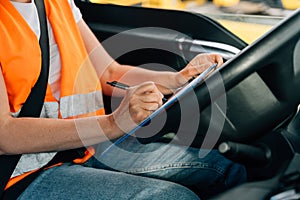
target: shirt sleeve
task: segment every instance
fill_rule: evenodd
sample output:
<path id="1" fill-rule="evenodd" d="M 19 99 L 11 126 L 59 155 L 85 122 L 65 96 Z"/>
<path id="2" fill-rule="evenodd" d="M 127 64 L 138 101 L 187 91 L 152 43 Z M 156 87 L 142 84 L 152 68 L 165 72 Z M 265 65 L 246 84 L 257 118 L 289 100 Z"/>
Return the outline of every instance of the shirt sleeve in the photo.
<path id="1" fill-rule="evenodd" d="M 74 0 L 68 0 L 69 3 L 73 12 L 74 17 L 77 24 L 81 19 L 82 17 L 82 15 L 78 7 L 75 5 Z"/>

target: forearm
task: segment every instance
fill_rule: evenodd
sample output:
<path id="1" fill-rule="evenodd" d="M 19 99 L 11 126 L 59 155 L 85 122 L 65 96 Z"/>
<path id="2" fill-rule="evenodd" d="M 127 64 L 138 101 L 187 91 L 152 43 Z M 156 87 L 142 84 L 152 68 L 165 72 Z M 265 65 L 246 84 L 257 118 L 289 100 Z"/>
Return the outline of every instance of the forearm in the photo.
<path id="1" fill-rule="evenodd" d="M 125 83 L 129 85 L 136 85 L 147 81 L 151 81 L 155 83 L 159 89 L 163 94 L 167 94 L 171 92 L 172 89 L 176 89 L 180 85 L 177 85 L 177 81 L 175 78 L 176 73 L 168 71 L 159 71 L 149 70 L 138 67 L 134 67 L 126 65 L 119 65 L 121 66 L 116 66 L 111 68 L 110 76 L 108 76 L 103 80 L 101 81 L 103 85 L 105 81 L 119 81 L 123 83 Z M 115 88 L 109 87 L 106 89 L 111 89 L 106 91 L 106 92 L 111 94 L 112 91 L 117 92 L 116 94 L 121 91 L 117 91 Z M 115 70 L 113 70 L 114 67 Z"/>
<path id="2" fill-rule="evenodd" d="M 111 121 L 108 116 L 101 116 L 99 117 L 94 117 L 78 119 L 70 119 L 66 120 L 62 119 L 26 118 L 6 118 L 6 120 L 1 119 L 0 134 L 0 154 L 16 154 L 40 152 L 58 151 L 63 150 L 92 145 L 106 140 L 116 138 L 123 134 Z"/>

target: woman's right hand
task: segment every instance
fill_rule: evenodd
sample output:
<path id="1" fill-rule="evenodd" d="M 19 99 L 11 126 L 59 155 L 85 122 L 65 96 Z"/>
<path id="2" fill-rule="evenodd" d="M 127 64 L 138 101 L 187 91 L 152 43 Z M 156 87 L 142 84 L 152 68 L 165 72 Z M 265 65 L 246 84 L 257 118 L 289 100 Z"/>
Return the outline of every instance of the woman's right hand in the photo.
<path id="1" fill-rule="evenodd" d="M 119 133 L 123 135 L 123 134 L 131 130 L 150 115 L 150 114 L 161 106 L 163 102 L 162 103 L 163 94 L 161 93 L 153 82 L 146 82 L 132 87 L 130 87 L 126 92 L 126 94 L 118 108 L 111 114 L 111 121 L 121 132 Z"/>

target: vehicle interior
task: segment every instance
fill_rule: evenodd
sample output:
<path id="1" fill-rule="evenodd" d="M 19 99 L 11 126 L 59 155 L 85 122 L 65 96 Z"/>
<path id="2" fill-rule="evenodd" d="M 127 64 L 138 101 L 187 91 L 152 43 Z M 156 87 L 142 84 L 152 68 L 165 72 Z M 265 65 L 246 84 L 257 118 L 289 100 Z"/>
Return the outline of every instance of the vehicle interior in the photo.
<path id="1" fill-rule="evenodd" d="M 227 157 L 246 166 L 248 174 L 248 182 L 211 198 L 219 200 L 232 199 L 238 197 L 245 200 L 282 199 L 299 199 L 300 173 L 300 114 L 298 110 L 300 99 L 300 56 L 300 9 L 296 11 L 253 43 L 248 44 L 217 22 L 209 17 L 201 14 L 181 11 L 99 4 L 79 1 L 75 2 L 81 11 L 86 22 L 111 56 L 121 63 L 142 66 L 147 63 L 155 63 L 159 66 L 168 66 L 177 71 L 183 68 L 196 54 L 209 52 L 219 53 L 223 56 L 225 63 L 218 71 L 214 72 L 199 86 L 167 110 L 165 124 L 158 133 L 152 136 L 139 138 L 141 142 L 170 141 L 175 141 L 183 145 L 190 145 L 201 148 L 216 148 Z M 191 134 L 192 141 L 187 141 L 178 131 L 189 132 L 191 126 L 188 122 L 181 126 L 181 117 L 184 109 L 184 118 L 191 119 L 196 119 L 197 123 L 191 122 L 196 128 L 196 133 Z M 111 98 L 105 96 L 105 105 L 108 112 L 114 109 Z M 198 117 L 194 117 L 195 113 L 191 105 L 196 97 L 199 108 Z M 213 119 L 220 118 L 222 127 Z M 143 128 L 136 135 L 145 134 Z M 109 39 L 118 35 L 112 43 Z M 174 133 L 171 137 L 165 133 Z M 139 49 L 138 44 L 144 47 Z"/>

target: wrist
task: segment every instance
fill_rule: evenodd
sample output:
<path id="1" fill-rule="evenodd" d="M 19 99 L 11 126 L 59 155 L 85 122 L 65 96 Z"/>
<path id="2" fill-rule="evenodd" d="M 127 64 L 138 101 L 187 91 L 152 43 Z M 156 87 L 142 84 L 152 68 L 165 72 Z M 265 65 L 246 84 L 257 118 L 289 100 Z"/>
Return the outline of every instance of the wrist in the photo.
<path id="1" fill-rule="evenodd" d="M 174 79 L 174 83 L 176 84 L 174 89 L 176 89 L 183 86 L 188 80 L 179 72 L 176 72 L 175 75 Z"/>
<path id="2" fill-rule="evenodd" d="M 97 119 L 99 120 L 98 121 L 100 126 L 103 130 L 106 136 L 109 140 L 118 138 L 124 134 L 124 132 L 120 129 L 115 121 L 114 115 L 113 114 L 109 114 L 104 117 L 104 121 L 102 117 Z"/>

